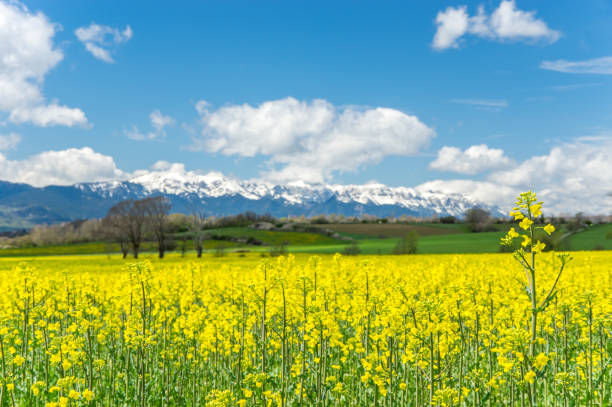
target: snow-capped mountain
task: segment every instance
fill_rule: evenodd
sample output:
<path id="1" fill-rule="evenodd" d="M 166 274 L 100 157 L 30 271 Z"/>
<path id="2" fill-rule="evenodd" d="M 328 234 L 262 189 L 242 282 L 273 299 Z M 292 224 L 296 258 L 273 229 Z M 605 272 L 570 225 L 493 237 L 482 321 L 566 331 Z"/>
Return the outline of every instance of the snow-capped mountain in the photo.
<path id="1" fill-rule="evenodd" d="M 173 202 L 173 212 L 189 213 L 197 209 L 216 216 L 228 215 L 248 211 L 267 213 L 279 217 L 301 215 L 310 216 L 333 213 L 351 216 L 366 214 L 380 216 L 416 216 L 449 215 L 460 216 L 468 209 L 475 206 L 487 208 L 499 215 L 499 210 L 458 194 L 449 194 L 404 187 L 391 187 L 376 183 L 360 185 L 318 184 L 314 185 L 301 182 L 278 185 L 258 180 L 240 180 L 215 172 L 204 174 L 189 172 L 179 166 L 161 170 L 138 173 L 126 181 L 112 181 L 76 184 L 72 186 L 52 186 L 37 188 L 28 185 L 0 182 L 0 217 L 10 218 L 21 217 L 24 223 L 34 224 L 104 216 L 110 207 L 119 201 L 158 195 L 165 195 Z"/>
<path id="2" fill-rule="evenodd" d="M 407 214 L 415 216 L 448 215 L 460 216 L 468 209 L 475 206 L 486 206 L 481 203 L 457 194 L 447 194 L 430 191 L 418 191 L 414 188 L 400 187 L 390 187 L 377 183 L 370 183 L 362 185 L 310 184 L 302 182 L 295 182 L 284 185 L 277 185 L 261 180 L 244 181 L 229 177 L 217 172 L 202 174 L 185 171 L 180 167 L 164 171 L 153 171 L 138 175 L 124 182 L 106 182 L 79 184 L 75 186 L 85 192 L 91 191 L 110 198 L 127 196 L 142 197 L 152 195 L 163 195 L 198 206 L 214 208 L 216 200 L 222 200 L 225 204 L 229 200 L 251 205 L 254 210 L 268 208 L 273 215 L 280 216 L 297 214 L 312 215 L 327 213 L 340 213 L 348 215 L 370 214 L 384 216 Z M 236 205 L 230 205 L 222 209 L 212 210 L 210 214 L 223 215 L 237 212 Z"/>

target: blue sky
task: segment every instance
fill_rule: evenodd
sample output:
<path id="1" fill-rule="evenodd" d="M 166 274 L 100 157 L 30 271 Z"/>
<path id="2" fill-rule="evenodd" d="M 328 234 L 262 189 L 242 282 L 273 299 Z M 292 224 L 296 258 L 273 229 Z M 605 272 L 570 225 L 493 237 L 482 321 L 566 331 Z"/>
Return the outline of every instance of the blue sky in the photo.
<path id="1" fill-rule="evenodd" d="M 128 177 L 137 170 L 164 170 L 159 161 L 184 164 L 187 171 L 217 171 L 243 179 L 264 178 L 278 183 L 302 179 L 308 182 L 365 183 L 374 180 L 393 186 L 410 186 L 473 194 L 479 199 L 506 199 L 521 188 L 540 188 L 560 209 L 574 210 L 585 191 L 602 203 L 591 210 L 612 211 L 609 194 L 612 189 L 612 5 L 609 1 L 421 1 L 321 1 L 268 2 L 210 1 L 180 2 L 180 7 L 151 1 L 26 1 L 22 3 L 0 1 L 5 19 L 0 24 L 0 90 L 8 101 L 0 105 L 0 179 L 44 185 Z M 37 58 L 17 52 L 30 46 Z M 39 33 L 29 40 L 19 30 Z M 2 75 L 7 83 L 19 82 L 21 87 L 3 86 Z"/>

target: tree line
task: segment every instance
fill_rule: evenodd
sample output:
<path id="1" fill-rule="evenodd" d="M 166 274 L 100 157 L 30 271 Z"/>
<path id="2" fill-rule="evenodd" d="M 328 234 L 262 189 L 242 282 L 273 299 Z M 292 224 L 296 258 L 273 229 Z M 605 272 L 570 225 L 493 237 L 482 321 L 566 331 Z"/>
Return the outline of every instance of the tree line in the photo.
<path id="1" fill-rule="evenodd" d="M 326 215 L 291 217 L 278 219 L 268 214 L 259 215 L 252 211 L 223 217 L 207 216 L 201 210 L 193 209 L 190 214 L 171 213 L 172 205 L 168 198 L 158 196 L 135 200 L 122 201 L 114 205 L 102 219 L 84 219 L 49 225 L 38 225 L 31 229 L 0 234 L 0 248 L 65 245 L 92 242 L 110 242 L 117 243 L 125 259 L 131 251 L 136 258 L 143 249 L 150 250 L 154 247 L 161 259 L 165 253 L 179 248 L 183 254 L 190 244 L 200 258 L 207 240 L 231 240 L 224 233 L 210 230 L 231 227 L 243 227 L 260 223 L 265 230 L 287 230 L 320 233 L 322 229 L 313 228 L 322 224 L 349 223 L 411 223 L 417 218 L 398 217 L 380 218 L 366 215 L 352 218 L 334 214 Z M 606 223 L 612 221 L 612 216 L 589 216 L 579 213 L 573 216 L 559 217 L 546 216 L 546 221 L 560 226 L 553 235 L 541 237 L 548 247 L 558 249 L 567 249 L 567 235 L 587 228 L 594 223 Z M 460 217 L 448 216 L 420 218 L 418 223 L 463 223 L 470 232 L 482 232 L 498 230 L 499 226 L 508 222 L 508 218 L 495 217 L 487 210 L 480 208 L 470 208 Z M 406 237 L 393 252 L 403 253 L 414 252 L 415 239 Z M 234 240 L 240 243 L 257 244 L 262 242 Z M 346 251 L 355 251 L 351 245 Z"/>
<path id="2" fill-rule="evenodd" d="M 128 200 L 120 202 L 111 207 L 102 222 L 107 237 L 118 243 L 124 259 L 130 251 L 137 259 L 145 239 L 153 240 L 156 244 L 159 258 L 163 258 L 166 251 L 174 249 L 175 243 L 175 234 L 179 233 L 191 239 L 198 258 L 202 256 L 205 240 L 215 237 L 208 234 L 207 229 L 227 227 L 246 226 L 256 222 L 277 222 L 270 214 L 261 215 L 251 212 L 218 218 L 208 217 L 203 211 L 193 210 L 191 215 L 184 216 L 172 225 L 170 221 L 171 202 L 167 197 L 157 196 L 136 200 Z"/>

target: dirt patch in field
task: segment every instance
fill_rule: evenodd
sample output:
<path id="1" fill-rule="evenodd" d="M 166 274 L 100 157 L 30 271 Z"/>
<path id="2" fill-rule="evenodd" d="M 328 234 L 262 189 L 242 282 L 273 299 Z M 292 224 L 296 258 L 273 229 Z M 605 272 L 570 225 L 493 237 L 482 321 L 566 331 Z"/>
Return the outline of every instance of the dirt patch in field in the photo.
<path id="1" fill-rule="evenodd" d="M 415 231 L 420 236 L 442 235 L 464 233 L 459 227 L 455 228 L 446 228 L 424 225 L 389 224 L 324 224 L 320 225 L 310 225 L 313 226 L 328 229 L 341 233 L 359 235 L 364 235 L 383 238 L 394 237 L 403 237 L 408 231 Z"/>

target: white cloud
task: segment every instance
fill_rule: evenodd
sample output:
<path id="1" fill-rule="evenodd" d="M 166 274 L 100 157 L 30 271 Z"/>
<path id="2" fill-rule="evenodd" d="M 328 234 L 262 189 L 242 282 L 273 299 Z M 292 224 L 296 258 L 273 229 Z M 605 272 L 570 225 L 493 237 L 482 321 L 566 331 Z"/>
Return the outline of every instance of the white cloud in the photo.
<path id="1" fill-rule="evenodd" d="M 512 186 L 525 187 L 529 185 L 544 184 L 559 184 L 563 189 L 568 188 L 575 191 L 594 188 L 598 189 L 597 184 L 607 190 L 612 189 L 612 139 L 596 139 L 582 138 L 581 141 L 565 144 L 552 148 L 548 155 L 535 156 L 523 162 L 515 168 L 491 174 L 490 179 L 499 182 Z"/>
<path id="2" fill-rule="evenodd" d="M 547 214 L 570 214 L 580 211 L 596 214 L 612 214 L 612 137 L 604 135 L 592 137 L 583 137 L 573 142 L 555 146 L 547 154 L 532 157 L 520 163 L 492 173 L 482 181 L 471 179 L 447 180 L 435 180 L 424 183 L 416 187 L 419 192 L 432 191 L 461 194 L 473 199 L 509 210 L 517 194 L 530 189 L 536 191 L 545 204 Z M 66 185 L 82 182 L 121 180 L 162 172 L 173 174 L 179 179 L 186 175 L 203 174 L 198 171 L 186 171 L 184 164 L 158 161 L 149 169 L 128 173 L 118 169 L 112 157 L 101 154 L 86 147 L 79 149 L 75 148 L 59 151 L 48 151 L 20 160 L 9 160 L 0 152 L 0 179 L 31 184 L 35 186 Z M 299 162 L 295 165 L 285 165 L 283 175 L 294 177 L 279 180 L 298 180 L 313 181 L 307 177 L 313 171 L 305 163 Z M 348 157 L 340 152 L 338 160 L 344 160 Z M 300 171 L 306 172 L 306 178 Z"/>
<path id="3" fill-rule="evenodd" d="M 124 133 L 128 138 L 139 141 L 150 140 L 164 138 L 166 135 L 165 127 L 175 124 L 175 120 L 171 117 L 163 114 L 158 110 L 153 110 L 149 116 L 153 130 L 145 133 L 140 132 L 137 126 L 133 126 L 131 130 L 125 130 Z"/>
<path id="4" fill-rule="evenodd" d="M 96 58 L 108 63 L 113 63 L 114 61 L 112 57 L 110 48 L 113 48 L 122 43 L 126 42 L 132 38 L 133 33 L 129 25 L 122 31 L 116 28 L 96 24 L 92 22 L 88 27 L 81 27 L 75 30 L 75 34 L 79 41 L 84 44 L 86 49 Z"/>
<path id="5" fill-rule="evenodd" d="M 0 172 L 3 180 L 12 182 L 25 183 L 35 186 L 58 185 L 70 185 L 81 182 L 104 181 L 124 178 L 126 174 L 117 168 L 112 157 L 98 153 L 87 147 L 78 149 L 74 148 L 58 151 L 48 151 L 40 153 L 22 160 L 8 160 L 4 155 L 0 154 Z"/>
<path id="6" fill-rule="evenodd" d="M 550 29 L 544 21 L 536 18 L 534 11 L 525 11 L 517 9 L 514 0 L 503 0 L 491 15 L 487 15 L 483 7 L 478 7 L 478 15 L 468 16 L 467 6 L 449 7 L 437 14 L 435 21 L 437 28 L 432 44 L 433 48 L 439 50 L 460 47 L 460 38 L 467 34 L 471 34 L 476 36 L 500 41 L 507 40 L 540 40 L 552 43 L 560 38 L 560 32 Z"/>
<path id="7" fill-rule="evenodd" d="M 513 201 L 512 196 L 529 189 L 537 192 L 551 213 L 569 213 L 581 211 L 600 214 L 610 214 L 612 210 L 612 199 L 609 195 L 612 190 L 612 137 L 587 137 L 552 148 L 548 154 L 530 158 L 511 168 L 491 173 L 485 181 L 458 180 L 450 181 L 439 180 L 426 183 L 420 186 L 421 189 L 463 193 L 488 203 L 496 204 L 503 208 L 507 209 Z"/>
<path id="8" fill-rule="evenodd" d="M 185 168 L 184 164 L 180 163 L 174 163 L 163 160 L 161 160 L 156 162 L 151 166 L 151 170 L 156 171 L 164 171 L 181 173 L 185 173 Z"/>
<path id="9" fill-rule="evenodd" d="M 570 61 L 564 60 L 548 61 L 544 61 L 540 64 L 540 68 L 564 73 L 585 74 L 593 74 L 612 75 L 612 56 L 580 61 Z"/>
<path id="10" fill-rule="evenodd" d="M 17 1 L 0 1 L 0 96 L 0 110 L 9 113 L 9 120 L 19 123 L 29 122 L 39 126 L 64 125 L 64 126 L 87 125 L 87 118 L 80 109 L 61 106 L 56 102 L 46 106 L 41 89 L 46 74 L 63 59 L 63 52 L 54 46 L 53 39 L 58 26 L 50 21 L 42 12 L 33 13 Z"/>
<path id="11" fill-rule="evenodd" d="M 12 150 L 16 148 L 17 146 L 21 141 L 21 136 L 18 134 L 14 133 L 11 133 L 7 134 L 0 134 L 0 151 Z"/>
<path id="12" fill-rule="evenodd" d="M 491 29 L 500 39 L 540 39 L 552 42 L 557 41 L 560 37 L 560 32 L 550 29 L 544 21 L 535 18 L 535 11 L 528 12 L 517 9 L 514 0 L 506 0 L 501 2 L 498 8 L 494 11 L 489 20 Z"/>
<path id="13" fill-rule="evenodd" d="M 124 130 L 124 134 L 130 139 L 140 141 L 155 139 L 156 135 L 152 132 L 147 133 L 143 133 L 139 130 L 137 126 L 132 126 L 132 128 L 130 129 Z"/>
<path id="14" fill-rule="evenodd" d="M 507 167 L 513 164 L 512 160 L 505 155 L 503 150 L 500 149 L 490 148 L 484 144 L 472 146 L 463 151 L 457 147 L 445 146 L 438 151 L 437 158 L 429 164 L 430 168 L 437 170 L 454 172 L 464 174 L 474 174 L 489 170 Z"/>
<path id="15" fill-rule="evenodd" d="M 451 102 L 454 103 L 470 105 L 479 108 L 487 110 L 495 111 L 499 111 L 504 108 L 508 107 L 508 101 L 501 99 L 502 100 L 480 99 L 452 99 Z"/>
<path id="16" fill-rule="evenodd" d="M 67 126 L 78 124 L 85 126 L 87 125 L 87 119 L 83 111 L 52 103 L 48 105 L 42 105 L 30 107 L 20 107 L 12 110 L 9 117 L 12 122 L 17 123 L 31 123 L 43 127 L 58 125 Z"/>
<path id="17" fill-rule="evenodd" d="M 503 209 L 507 209 L 515 200 L 518 189 L 486 181 L 464 180 L 437 180 L 426 182 L 416 187 L 417 191 L 424 192 L 431 191 L 447 193 L 456 193 L 476 200 L 487 204 L 496 206 Z"/>
<path id="18" fill-rule="evenodd" d="M 157 132 L 162 132 L 166 126 L 174 124 L 175 121 L 172 117 L 164 115 L 158 110 L 154 110 L 150 115 L 151 124 Z"/>
<path id="19" fill-rule="evenodd" d="M 438 13 L 435 21 L 438 27 L 438 28 L 435 34 L 432 46 L 436 49 L 458 48 L 459 45 L 457 40 L 467 32 L 469 25 L 468 23 L 469 19 L 466 6 L 462 6 L 458 7 L 449 7 L 444 11 Z"/>
<path id="20" fill-rule="evenodd" d="M 301 180 L 307 182 L 321 182 L 329 178 L 334 172 L 353 171 L 368 164 L 376 163 L 388 155 L 407 156 L 417 154 L 435 136 L 435 132 L 416 117 L 390 108 L 378 108 L 363 110 L 351 108 L 338 109 L 329 102 L 319 99 L 310 102 L 298 101 L 292 97 L 278 100 L 264 102 L 258 106 L 245 105 L 230 105 L 212 111 L 206 102 L 200 102 L 196 107 L 203 123 L 202 139 L 194 139 L 195 145 L 211 152 L 248 157 L 259 155 L 268 156 L 270 168 L 263 176 L 277 182 Z"/>
<path id="21" fill-rule="evenodd" d="M 550 89 L 560 92 L 570 91 L 579 89 L 595 87 L 601 86 L 604 83 L 600 82 L 596 82 L 598 83 L 577 83 L 573 84 L 559 85 L 551 86 Z"/>

